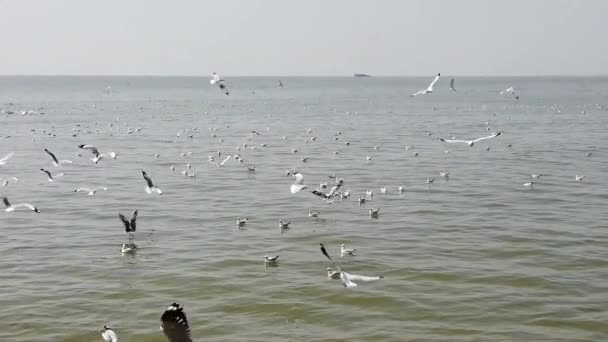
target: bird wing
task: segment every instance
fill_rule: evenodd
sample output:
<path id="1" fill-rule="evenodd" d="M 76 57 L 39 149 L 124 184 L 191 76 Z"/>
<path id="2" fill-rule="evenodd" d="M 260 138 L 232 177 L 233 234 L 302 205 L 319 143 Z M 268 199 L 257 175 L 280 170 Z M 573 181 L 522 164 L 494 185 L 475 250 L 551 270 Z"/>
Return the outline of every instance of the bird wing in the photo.
<path id="1" fill-rule="evenodd" d="M 12 152 L 8 154 L 1 159 L 0 158 L 0 163 L 5 162 L 15 154 L 16 153 Z"/>
<path id="2" fill-rule="evenodd" d="M 304 183 L 304 178 L 302 174 L 300 173 L 296 173 L 295 176 L 295 184 L 299 185 L 303 185 Z"/>
<path id="3" fill-rule="evenodd" d="M 43 172 L 46 173 L 49 179 L 53 179 L 53 178 L 50 172 L 44 169 L 39 169 Z"/>
<path id="4" fill-rule="evenodd" d="M 453 90 L 455 90 L 454 85 L 454 78 L 452 78 L 450 84 L 450 88 Z"/>
<path id="5" fill-rule="evenodd" d="M 447 139 L 439 138 L 439 140 L 444 142 L 451 143 L 468 143 L 470 142 L 465 140 L 451 139 Z"/>
<path id="6" fill-rule="evenodd" d="M 419 95 L 424 93 L 425 90 L 421 90 L 415 93 L 410 95 L 412 97 Z"/>
<path id="7" fill-rule="evenodd" d="M 94 191 L 94 189 L 84 188 L 78 188 L 74 191 L 77 192 L 90 192 Z"/>
<path id="8" fill-rule="evenodd" d="M 230 155 L 229 155 L 218 165 L 223 166 L 224 166 L 225 163 L 229 161 L 232 157 L 231 153 Z"/>
<path id="9" fill-rule="evenodd" d="M 50 155 L 53 160 L 56 164 L 59 164 L 59 162 L 54 154 L 47 149 L 45 147 L 44 151 L 49 155 Z"/>
<path id="10" fill-rule="evenodd" d="M 434 85 L 437 83 L 440 77 L 439 73 L 433 80 L 430 84 L 426 90 L 428 92 L 432 92 L 433 90 Z"/>
<path id="11" fill-rule="evenodd" d="M 153 188 L 154 187 L 153 183 L 151 179 L 147 174 L 146 172 L 142 170 L 142 175 L 146 182 L 149 188 Z"/>
<path id="12" fill-rule="evenodd" d="M 343 271 L 340 271 L 340 277 L 344 287 L 349 288 L 357 287 L 358 285 L 351 280 L 349 276 L 351 275 Z"/>
<path id="13" fill-rule="evenodd" d="M 3 197 L 3 202 L 7 208 L 10 208 L 11 206 L 10 202 L 9 202 L 7 197 Z"/>
<path id="14" fill-rule="evenodd" d="M 82 149 L 86 149 L 91 151 L 96 158 L 99 154 L 99 150 L 95 146 L 87 144 L 85 144 L 77 146 Z"/>
<path id="15" fill-rule="evenodd" d="M 476 142 L 489 139 L 494 138 L 502 134 L 502 132 L 498 132 L 498 133 L 490 135 L 490 136 L 481 137 L 474 140 L 472 141 L 475 142 Z"/>
<path id="16" fill-rule="evenodd" d="M 320 249 L 323 254 L 324 255 L 328 258 L 333 265 L 335 267 L 339 270 L 338 271 L 342 272 L 342 270 L 334 261 L 329 255 L 326 250 L 324 245 L 321 242 L 320 244 Z"/>
<path id="17" fill-rule="evenodd" d="M 379 280 L 383 278 L 382 276 L 366 276 L 351 274 L 344 272 L 343 272 L 349 280 L 354 281 L 362 281 L 366 282 Z"/>
<path id="18" fill-rule="evenodd" d="M 165 310 L 161 317 L 161 329 L 170 342 L 192 342 L 190 334 L 190 330 L 187 319 L 182 307 L 180 307 L 178 303 L 174 303 Z"/>
<path id="19" fill-rule="evenodd" d="M 136 209 L 133 213 L 130 222 L 130 226 L 133 232 L 134 231 L 136 230 L 136 222 L 138 214 L 138 209 Z"/>
<path id="20" fill-rule="evenodd" d="M 28 203 L 21 203 L 13 206 L 13 208 L 25 207 L 33 211 L 35 211 L 36 208 L 32 205 Z"/>
<path id="21" fill-rule="evenodd" d="M 322 192 L 317 190 L 313 190 L 312 193 L 317 196 L 325 198 L 327 198 L 326 194 Z"/>
<path id="22" fill-rule="evenodd" d="M 119 213 L 119 218 L 120 220 L 123 224 L 127 232 L 130 231 L 130 223 L 123 214 Z"/>

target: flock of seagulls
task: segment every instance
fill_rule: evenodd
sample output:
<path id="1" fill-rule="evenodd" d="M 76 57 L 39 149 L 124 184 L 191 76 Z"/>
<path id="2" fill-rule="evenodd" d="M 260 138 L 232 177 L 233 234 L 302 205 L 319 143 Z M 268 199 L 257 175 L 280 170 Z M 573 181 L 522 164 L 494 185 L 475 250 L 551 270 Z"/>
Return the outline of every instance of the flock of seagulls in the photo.
<path id="1" fill-rule="evenodd" d="M 293 195 L 300 195 L 307 193 L 328 204 L 349 199 L 351 191 L 345 188 L 345 180 L 335 175 L 329 175 L 330 181 L 319 183 L 318 187 L 305 183 L 305 176 L 296 168 L 287 171 L 287 175 L 294 178 L 288 191 Z M 170 342 L 186 342 L 191 341 L 189 325 L 183 309 L 179 304 L 173 303 L 161 314 L 161 330 Z M 326 268 L 328 278 L 342 281 L 344 288 L 356 288 L 362 283 L 377 281 L 383 279 L 384 275 L 370 276 L 359 275 L 348 272 L 332 258 L 322 242 L 319 249 L 332 266 Z M 224 153 L 220 151 L 208 157 L 208 162 L 216 168 L 226 167 L 231 160 L 244 165 L 249 173 L 256 173 L 255 165 L 245 165 L 243 156 L 237 151 L 247 148 L 262 148 L 267 145 L 250 146 L 246 143 L 238 147 L 236 153 Z M 137 229 L 138 208 L 128 217 L 119 212 L 118 217 L 128 236 L 128 241 L 121 246 L 121 253 L 134 253 L 139 249 L 134 240 Z M 476 143 L 494 139 L 504 134 L 501 130 L 475 139 L 438 138 L 439 141 L 449 144 L 465 144 L 472 148 Z M 97 164 L 106 157 L 117 159 L 119 153 L 113 152 L 102 153 L 96 146 L 89 144 L 81 144 L 76 146 L 82 150 L 86 150 L 92 154 L 91 162 Z M 5 213 L 19 210 L 41 213 L 37 207 L 28 203 L 11 204 L 5 195 L 2 199 L 5 206 Z M 145 193 L 152 195 L 163 195 L 163 191 L 154 183 L 151 177 L 144 169 L 140 171 L 145 183 Z M 118 336 L 115 331 L 105 324 L 99 332 L 105 342 L 118 342 Z M 374 190 L 368 189 L 354 196 L 359 205 L 363 206 L 370 200 L 373 204 Z M 44 152 L 51 158 L 53 166 L 57 168 L 72 164 L 71 160 L 57 158 L 55 154 L 44 147 Z M 442 74 L 438 73 L 427 87 L 410 95 L 413 97 L 432 93 Z M 340 259 L 360 256 L 356 248 L 349 248 L 342 242 L 340 246 Z M 78 187 L 72 191 L 78 193 L 82 192 L 89 196 L 93 196 L 99 191 L 108 191 L 108 187 Z M 214 72 L 209 84 L 217 86 L 226 95 L 230 95 L 224 80 Z M 66 175 L 61 172 L 56 173 L 44 168 L 40 168 L 49 182 L 54 182 Z M 280 255 L 264 255 L 263 259 L 266 267 L 278 267 Z M 531 179 L 523 184 L 531 190 L 543 174 L 531 174 Z M 246 227 L 250 218 L 237 216 L 234 221 L 238 229 Z M 381 208 L 366 208 L 371 219 L 380 219 Z M 292 221 L 280 219 L 278 223 L 281 232 L 289 231 Z M 500 92 L 501 95 L 510 94 L 519 100 L 519 93 L 513 86 Z M 192 166 L 188 163 L 182 173 L 186 177 L 195 177 L 197 173 L 191 172 Z M 12 182 L 19 182 L 18 178 L 10 177 L 5 179 L 0 179 L 2 187 L 6 187 Z M 309 209 L 308 217 L 319 220 L 322 211 Z M 0 166 L 7 164 L 15 153 L 11 152 L 0 159 Z M 443 170 L 438 175 L 445 181 L 449 180 L 450 172 Z M 389 193 L 389 186 L 384 186 L 377 189 L 381 196 Z M 425 180 L 429 188 L 435 182 L 435 178 L 430 177 Z M 253 129 L 247 141 L 261 134 Z M 401 194 L 407 191 L 403 185 L 399 185 L 396 190 Z M 453 77 L 450 82 L 450 91 L 456 91 Z M 574 179 L 580 183 L 585 177 L 577 174 Z M 188 157 L 193 153 L 189 151 L 181 153 L 181 157 Z M 373 156 L 367 155 L 365 161 L 373 163 Z M 129 129 L 128 133 L 140 132 L 140 128 Z M 310 159 L 303 157 L 299 159 L 304 164 Z M 299 149 L 294 148 L 290 151 L 295 154 L 299 153 Z M 317 137 L 311 137 L 305 142 L 314 141 Z M 171 173 L 175 171 L 175 165 L 170 166 Z M 337 132 L 334 138 L 336 141 L 341 132 Z M 374 150 L 379 150 L 381 146 L 374 146 Z M 283 87 L 283 83 L 279 80 L 279 87 Z M 414 152 L 413 156 L 418 156 L 418 152 Z M 180 136 L 183 132 L 181 131 L 176 135 Z M 406 150 L 412 148 L 406 145 Z M 349 146 L 348 140 L 344 145 Z M 156 154 L 156 159 L 161 156 Z"/>

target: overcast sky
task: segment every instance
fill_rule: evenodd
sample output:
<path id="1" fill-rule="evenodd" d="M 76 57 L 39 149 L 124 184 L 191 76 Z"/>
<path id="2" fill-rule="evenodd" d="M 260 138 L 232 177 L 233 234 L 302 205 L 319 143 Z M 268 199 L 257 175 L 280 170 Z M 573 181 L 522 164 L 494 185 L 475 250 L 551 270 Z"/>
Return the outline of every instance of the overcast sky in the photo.
<path id="1" fill-rule="evenodd" d="M 608 0 L 366 0 L 18 0 L 0 0 L 0 74 L 205 75 L 215 71 L 223 75 L 351 75 L 354 71 L 376 75 L 431 75 L 438 72 L 454 75 L 608 75 Z"/>

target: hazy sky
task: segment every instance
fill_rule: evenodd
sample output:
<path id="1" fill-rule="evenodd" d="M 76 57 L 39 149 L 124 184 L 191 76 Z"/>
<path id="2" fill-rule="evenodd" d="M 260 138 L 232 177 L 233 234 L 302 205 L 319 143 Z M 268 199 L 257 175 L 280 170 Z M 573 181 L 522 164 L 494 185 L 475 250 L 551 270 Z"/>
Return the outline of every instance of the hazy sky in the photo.
<path id="1" fill-rule="evenodd" d="M 271 0 L 0 0 L 0 74 L 207 75 L 214 71 L 224 75 L 351 75 L 354 71 L 378 75 L 430 75 L 440 72 L 453 75 L 608 75 L 608 0 Z"/>

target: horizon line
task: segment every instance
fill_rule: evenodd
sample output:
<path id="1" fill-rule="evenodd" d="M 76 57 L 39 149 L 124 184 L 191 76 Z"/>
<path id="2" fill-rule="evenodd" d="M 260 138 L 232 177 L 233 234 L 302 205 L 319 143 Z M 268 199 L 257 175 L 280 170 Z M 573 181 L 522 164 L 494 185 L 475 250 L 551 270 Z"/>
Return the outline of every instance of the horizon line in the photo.
<path id="1" fill-rule="evenodd" d="M 141 77 L 172 78 L 208 78 L 208 76 L 202 75 L 170 74 L 0 74 L 0 77 Z M 415 75 L 383 74 L 365 74 L 369 77 L 355 77 L 354 73 L 349 75 L 341 74 L 298 75 L 297 74 L 287 75 L 226 75 L 226 77 L 249 78 L 259 77 L 264 78 L 278 78 L 283 77 L 306 78 L 407 78 L 430 77 L 434 75 L 421 74 Z M 608 74 L 515 74 L 511 75 L 505 74 L 488 74 L 482 75 L 468 74 L 461 74 L 449 75 L 445 74 L 446 77 L 484 78 L 499 77 L 535 78 L 546 77 L 584 77 L 588 78 L 595 77 L 608 77 Z"/>

